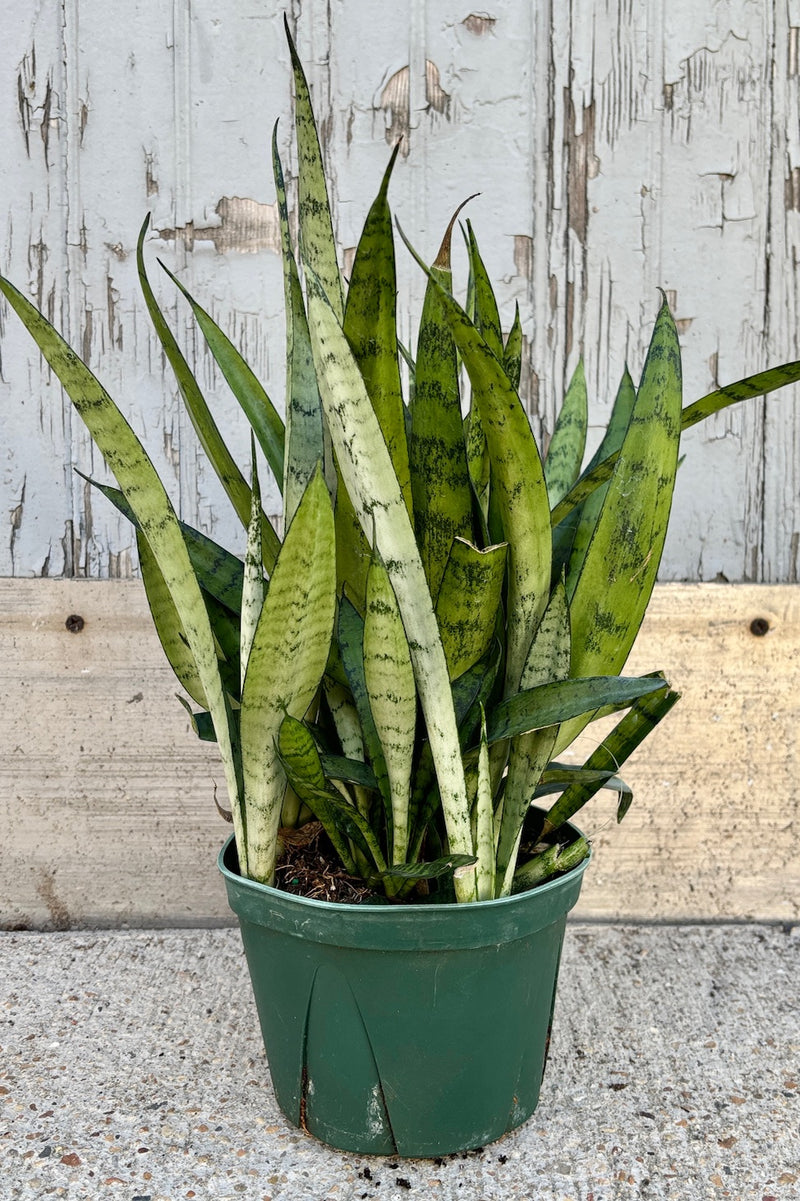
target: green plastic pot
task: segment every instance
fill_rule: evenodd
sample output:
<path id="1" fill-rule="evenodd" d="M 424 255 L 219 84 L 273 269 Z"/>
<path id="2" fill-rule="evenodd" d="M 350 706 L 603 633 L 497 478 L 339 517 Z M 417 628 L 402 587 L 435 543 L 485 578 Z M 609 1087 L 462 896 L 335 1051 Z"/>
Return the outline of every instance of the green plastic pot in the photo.
<path id="1" fill-rule="evenodd" d="M 480 1147 L 523 1124 L 537 1106 L 544 1069 L 567 913 L 577 901 L 588 858 L 566 875 L 514 897 L 471 904 L 393 906 L 328 903 L 288 894 L 241 877 L 232 836 L 218 856 L 231 907 L 238 917 L 276 1098 L 287 1119 L 333 1147 L 357 1153 L 428 1157 Z"/>

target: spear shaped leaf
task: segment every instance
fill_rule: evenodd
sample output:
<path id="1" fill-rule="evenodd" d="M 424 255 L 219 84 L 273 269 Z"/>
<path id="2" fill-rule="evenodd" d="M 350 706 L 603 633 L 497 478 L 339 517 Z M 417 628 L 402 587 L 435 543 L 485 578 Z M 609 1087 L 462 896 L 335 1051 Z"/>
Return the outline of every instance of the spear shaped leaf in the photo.
<path id="1" fill-rule="evenodd" d="M 471 380 L 474 400 L 489 447 L 492 475 L 492 496 L 496 497 L 502 520 L 504 538 L 509 544 L 508 647 L 506 673 L 506 695 L 516 693 L 527 653 L 550 593 L 551 547 L 550 511 L 542 463 L 524 407 L 500 363 L 460 305 L 447 293 L 400 232 L 409 250 L 426 273 L 435 290 Z"/>
<path id="2" fill-rule="evenodd" d="M 665 301 L 658 317 L 628 429 L 569 605 L 572 629 L 572 674 L 582 676 L 620 672 L 636 637 L 652 593 L 665 540 L 678 461 L 681 403 L 681 365 L 677 331 Z M 559 746 L 569 745 L 583 726 L 575 721 L 560 732 Z"/>
<path id="3" fill-rule="evenodd" d="M 283 465 L 284 523 L 288 526 L 317 463 L 324 458 L 324 422 L 314 368 L 302 289 L 291 240 L 288 209 L 283 171 L 278 149 L 276 124 L 273 129 L 272 148 L 273 168 L 281 236 L 286 324 L 286 399 L 287 427 L 285 445 L 285 459 Z"/>
<path id="4" fill-rule="evenodd" d="M 386 568 L 376 557 L 371 566 L 367 580 L 366 609 L 364 628 L 364 669 L 370 707 L 383 751 L 390 789 L 392 817 L 392 863 L 397 864 L 405 862 L 409 835 L 409 811 L 417 703 L 411 655 L 396 599 Z"/>
<path id="5" fill-rule="evenodd" d="M 515 309 L 514 321 L 507 337 L 503 353 L 503 367 L 513 387 L 518 390 L 520 385 L 523 343 L 522 327 L 518 303 Z"/>
<path id="6" fill-rule="evenodd" d="M 396 474 L 408 506 L 411 512 L 411 483 L 400 374 L 396 322 L 396 304 L 397 286 L 391 214 L 387 198 L 389 184 L 400 146 L 399 141 L 389 161 L 379 192 L 369 211 L 355 254 L 345 308 L 344 330 L 385 438 Z"/>
<path id="7" fill-rule="evenodd" d="M 451 853 L 472 855 L 472 839 L 469 825 L 465 783 L 446 660 L 425 575 L 403 495 L 376 416 L 346 338 L 317 279 L 309 275 L 309 317 L 313 349 L 324 407 L 343 480 L 367 536 L 372 538 L 390 576 L 405 629 L 412 632 L 409 641 L 416 683 L 426 722 L 438 778 Z M 474 882 L 464 877 L 456 884 L 459 900 L 471 900 L 474 896 Z"/>
<path id="8" fill-rule="evenodd" d="M 261 515 L 260 490 L 255 452 L 255 443 L 253 439 L 251 444 L 252 464 L 252 495 L 251 518 L 247 533 L 247 541 L 244 570 L 240 632 L 240 661 L 241 683 L 243 687 L 247 665 L 265 594 L 264 578 L 262 566 Z"/>
<path id="9" fill-rule="evenodd" d="M 588 401 L 583 363 L 580 359 L 567 390 L 548 449 L 544 465 L 550 505 L 554 506 L 569 490 L 579 476 L 585 448 L 588 423 Z"/>
<path id="10" fill-rule="evenodd" d="M 573 510 L 569 517 L 575 519 L 571 535 L 571 543 L 568 554 L 567 593 L 571 596 L 596 525 L 607 490 L 607 485 L 601 485 L 588 496 L 582 505 Z M 619 451 L 629 424 L 636 398 L 636 388 L 626 366 L 619 386 L 605 436 L 588 466 L 587 470 Z M 555 527 L 554 538 L 560 527 Z"/>
<path id="11" fill-rule="evenodd" d="M 498 842 L 497 861 L 498 876 L 501 883 L 500 896 L 510 892 L 517 851 L 524 821 L 532 796 L 552 753 L 558 730 L 556 724 L 520 735 L 512 740 Z M 570 622 L 564 583 L 560 580 L 554 589 L 531 645 L 521 677 L 522 687 L 528 691 L 555 681 L 567 681 L 570 671 Z"/>
<path id="12" fill-rule="evenodd" d="M 303 262 L 307 263 L 319 280 L 340 322 L 343 318 L 344 304 L 326 182 L 319 139 L 307 81 L 290 32 L 287 18 L 284 14 L 284 24 L 291 57 L 295 88 L 295 125 L 298 160 L 298 168 L 300 251 Z"/>
<path id="13" fill-rule="evenodd" d="M 493 899 L 495 895 L 495 848 L 494 811 L 485 714 L 481 705 L 481 736 L 478 759 L 477 786 L 475 805 L 476 815 L 477 895 L 479 900 Z"/>
<path id="14" fill-rule="evenodd" d="M 470 538 L 472 534 L 472 497 L 459 393 L 457 356 L 452 334 L 444 314 L 441 296 L 448 295 L 452 285 L 450 261 L 454 215 L 446 231 L 428 282 L 420 323 L 415 372 L 415 390 L 411 413 L 410 463 L 415 523 L 420 552 L 432 596 L 436 599 L 454 537 Z"/>
<path id="15" fill-rule="evenodd" d="M 281 723 L 287 713 L 300 719 L 306 712 L 320 682 L 328 658 L 335 610 L 335 558 L 333 516 L 330 500 L 320 466 L 309 483 L 284 540 L 270 582 L 252 642 L 242 694 L 240 724 L 245 801 L 247 808 L 248 865 L 251 878 L 270 884 L 274 873 L 277 836 L 286 781 L 275 744 Z"/>

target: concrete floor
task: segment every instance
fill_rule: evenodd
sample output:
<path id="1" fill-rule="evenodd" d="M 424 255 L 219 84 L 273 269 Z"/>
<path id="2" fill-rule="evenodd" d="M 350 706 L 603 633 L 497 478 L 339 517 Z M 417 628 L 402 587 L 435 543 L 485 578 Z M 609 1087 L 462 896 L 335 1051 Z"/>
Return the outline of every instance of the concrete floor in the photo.
<path id="1" fill-rule="evenodd" d="M 274 1102 L 236 929 L 0 934 L 0 1201 L 38 1201 L 50 1197 L 144 1201 L 217 1198 L 263 1201 L 402 1201 L 420 1197 L 456 1201 L 507 1201 L 511 1198 L 598 1201 L 613 1199 L 779 1201 L 800 1196 L 800 930 L 763 926 L 623 926 L 574 924 L 568 928 L 551 1054 L 539 1109 L 525 1127 L 483 1150 L 439 1161 L 368 1158 L 331 1151 L 285 1123 Z"/>

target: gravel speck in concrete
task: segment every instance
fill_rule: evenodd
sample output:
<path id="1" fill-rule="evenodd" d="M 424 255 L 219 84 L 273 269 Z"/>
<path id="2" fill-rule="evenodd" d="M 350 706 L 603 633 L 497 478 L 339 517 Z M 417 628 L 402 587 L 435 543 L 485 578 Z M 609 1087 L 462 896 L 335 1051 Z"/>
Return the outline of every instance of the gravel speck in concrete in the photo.
<path id="1" fill-rule="evenodd" d="M 433 1160 L 367 1158 L 333 1151 L 285 1123 L 274 1101 L 237 930 L 0 933 L 0 1201 L 42 1201 L 46 1198 L 170 1201 L 244 1198 L 248 1201 L 398 1201 L 426 1197 L 448 1201 L 617 1201 L 622 1198 L 685 1201 L 720 1198 L 788 1201 L 800 1192 L 800 1026 L 797 1006 L 800 942 L 793 931 L 761 926 L 613 926 L 576 924 L 568 928 L 551 1053 L 539 1108 L 525 1127 L 479 1152 Z"/>

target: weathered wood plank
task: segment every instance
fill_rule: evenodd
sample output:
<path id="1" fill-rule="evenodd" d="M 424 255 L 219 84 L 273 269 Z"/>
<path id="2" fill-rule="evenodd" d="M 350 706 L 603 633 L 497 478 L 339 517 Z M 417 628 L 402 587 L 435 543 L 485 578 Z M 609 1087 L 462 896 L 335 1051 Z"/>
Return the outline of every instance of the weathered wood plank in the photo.
<path id="1" fill-rule="evenodd" d="M 0 772 L 0 922 L 5 925 L 198 923 L 227 917 L 226 903 L 213 859 L 229 829 L 215 813 L 214 788 L 225 789 L 214 748 L 197 742 L 176 699 L 174 680 L 161 657 L 140 587 L 134 582 L 0 581 L 0 647 L 5 699 Z M 665 668 L 684 698 L 624 773 L 635 789 L 635 802 L 622 827 L 613 826 L 613 800 L 595 799 L 580 823 L 594 837 L 596 861 L 588 874 L 580 910 L 583 916 L 647 918 L 721 918 L 800 919 L 800 825 L 798 821 L 798 696 L 800 692 L 800 598 L 795 587 L 781 586 L 667 585 L 659 586 L 633 663 L 638 670 Z M 83 631 L 71 634 L 64 625 L 70 613 L 84 617 Z M 770 629 L 763 637 L 750 633 L 753 619 L 765 619 Z"/>
<path id="2" fill-rule="evenodd" d="M 404 132 L 408 152 L 391 185 L 396 212 L 424 254 L 433 254 L 448 216 L 464 196 L 481 189 L 470 210 L 508 322 L 519 299 L 528 340 L 525 380 L 534 425 L 546 432 L 578 352 L 585 354 L 596 438 L 625 360 L 637 375 L 657 306 L 657 285 L 669 289 L 683 333 L 687 398 L 799 351 L 796 294 L 800 144 L 796 131 L 799 5 L 705 0 L 664 11 L 659 3 L 560 4 L 499 0 L 490 13 L 417 0 L 390 5 L 377 23 L 366 6 L 305 0 L 292 13 L 322 124 L 345 268 L 395 137 Z M 238 528 L 199 452 L 137 294 L 132 248 L 144 213 L 154 212 L 148 262 L 161 254 L 233 334 L 280 405 L 284 370 L 280 275 L 268 143 L 272 120 L 280 116 L 282 146 L 290 143 L 289 69 L 278 6 L 252 0 L 128 3 L 109 17 L 100 0 L 77 0 L 70 5 L 19 6 L 6 18 L 0 56 L 0 128 L 8 190 L 0 225 L 1 266 L 53 315 L 143 432 L 187 519 L 233 546 Z M 800 526 L 800 432 L 793 398 L 723 414 L 688 438 L 662 578 L 795 580 Z M 95 454 L 20 329 L 4 322 L 0 392 L 5 454 L 0 510 L 10 516 L 0 543 L 0 575 L 130 576 L 136 568 L 128 529 L 72 473 L 73 465 L 99 471 Z M 248 459 L 247 431 L 169 285 L 157 284 L 240 461 Z M 401 252 L 401 327 L 406 339 L 421 295 L 422 276 Z"/>

